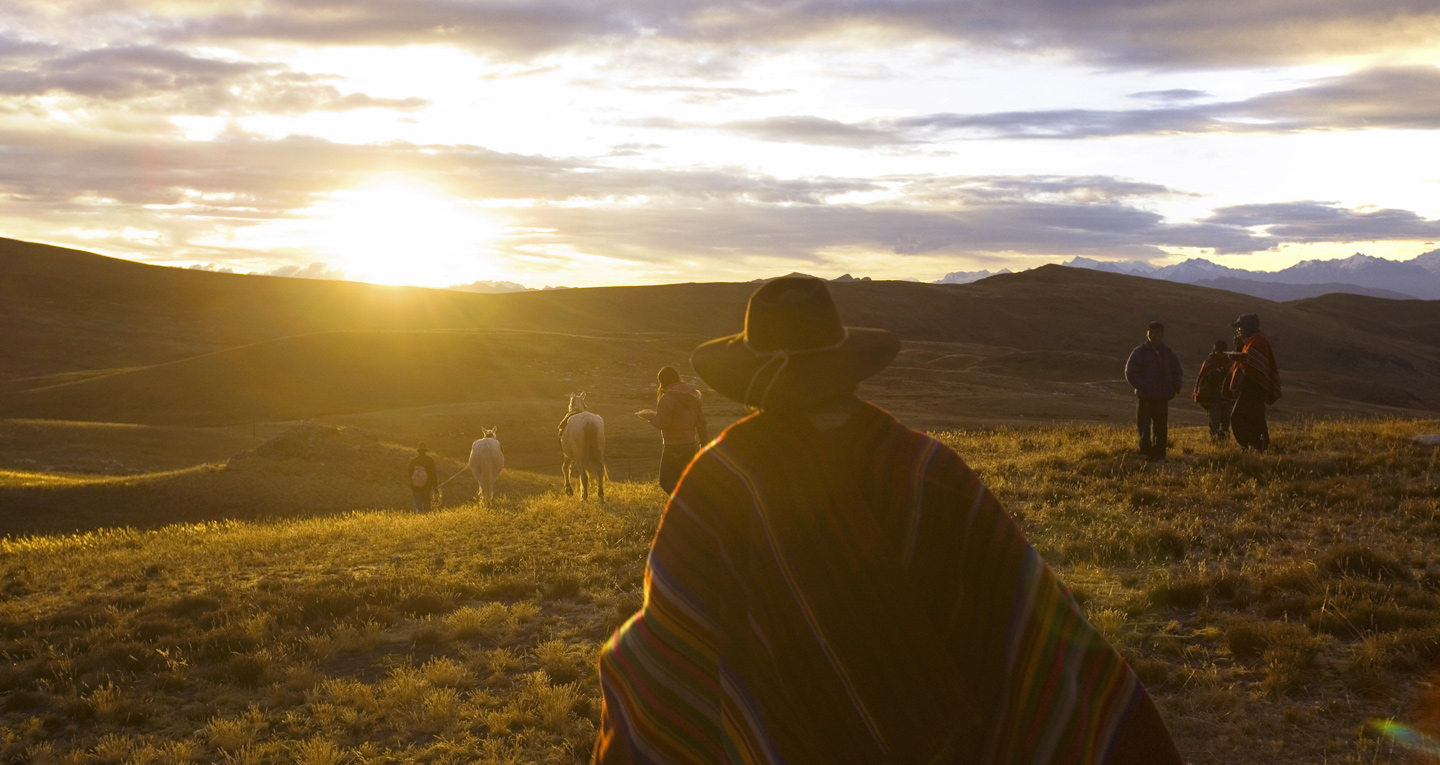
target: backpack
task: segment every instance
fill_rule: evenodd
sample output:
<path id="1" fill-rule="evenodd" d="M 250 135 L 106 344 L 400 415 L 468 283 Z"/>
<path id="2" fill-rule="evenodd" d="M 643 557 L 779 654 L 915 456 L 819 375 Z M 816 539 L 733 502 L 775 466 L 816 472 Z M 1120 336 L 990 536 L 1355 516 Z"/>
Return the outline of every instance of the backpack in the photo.
<path id="1" fill-rule="evenodd" d="M 1202 394 L 1206 394 L 1214 396 L 1221 394 L 1227 370 L 1219 366 L 1215 366 L 1208 369 L 1201 379 L 1199 389 Z"/>
<path id="2" fill-rule="evenodd" d="M 428 482 L 428 474 L 426 468 L 420 465 L 416 465 L 412 470 L 411 481 L 412 488 L 423 488 Z"/>

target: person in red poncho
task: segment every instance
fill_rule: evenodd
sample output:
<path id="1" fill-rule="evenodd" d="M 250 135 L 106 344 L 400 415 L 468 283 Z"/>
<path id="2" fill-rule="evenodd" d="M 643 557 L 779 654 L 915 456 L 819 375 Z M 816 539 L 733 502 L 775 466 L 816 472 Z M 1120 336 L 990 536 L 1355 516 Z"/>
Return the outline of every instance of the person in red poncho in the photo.
<path id="1" fill-rule="evenodd" d="M 1242 314 L 1231 326 L 1236 329 L 1236 338 L 1244 344 L 1240 351 L 1227 354 L 1239 364 L 1231 383 L 1235 401 L 1231 416 L 1231 428 L 1237 442 L 1243 450 L 1265 451 L 1270 444 L 1265 406 L 1274 404 L 1281 396 L 1280 376 L 1274 353 L 1268 338 L 1261 332 L 1258 314 Z"/>
<path id="2" fill-rule="evenodd" d="M 685 471 L 662 516 L 646 566 L 644 605 L 603 646 L 598 667 L 603 704 L 594 763 L 792 763 L 1178 765 L 1182 761 L 1150 696 L 1122 657 L 1085 619 L 1082 610 L 975 473 L 947 446 L 855 396 L 855 385 L 889 365 L 901 347 L 890 331 L 843 326 L 824 281 L 798 276 L 772 280 L 751 295 L 742 333 L 706 342 L 693 351 L 691 366 L 712 389 L 753 409 L 703 448 Z"/>

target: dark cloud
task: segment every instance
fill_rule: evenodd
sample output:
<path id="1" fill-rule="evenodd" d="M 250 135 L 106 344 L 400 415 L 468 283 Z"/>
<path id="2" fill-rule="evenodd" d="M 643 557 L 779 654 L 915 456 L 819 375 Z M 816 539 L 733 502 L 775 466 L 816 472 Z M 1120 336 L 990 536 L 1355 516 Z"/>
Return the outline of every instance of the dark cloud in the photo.
<path id="1" fill-rule="evenodd" d="M 907 180 L 901 189 L 907 201 L 932 205 L 945 205 L 1033 201 L 1062 201 L 1076 203 L 1096 203 L 1140 197 L 1154 197 L 1184 195 L 1162 185 L 1119 179 L 1107 176 L 988 176 L 930 177 Z"/>
<path id="2" fill-rule="evenodd" d="M 55 44 L 25 39 L 0 31 L 0 61 L 11 61 L 17 59 L 33 58 L 52 54 L 59 48 Z"/>
<path id="3" fill-rule="evenodd" d="M 273 114 L 301 114 L 316 111 L 343 111 L 364 108 L 383 108 L 410 111 L 425 107 L 429 102 L 419 98 L 383 99 L 360 93 L 344 93 L 328 81 L 337 77 L 296 72 L 279 63 L 229 61 L 198 57 L 174 49 L 133 45 L 84 50 L 44 58 L 25 68 L 13 67 L 0 71 L 0 97 L 23 97 L 58 94 L 109 102 L 125 102 L 131 108 L 166 114 L 208 115 L 268 113 Z"/>
<path id="4" fill-rule="evenodd" d="M 1120 136 L 1213 133 L 1263 133 L 1379 129 L 1440 129 L 1440 66 L 1375 68 L 1317 81 L 1309 85 L 1239 101 L 1121 110 L 1070 109 L 969 114 L 941 113 L 847 123 L 811 116 L 789 116 L 705 126 L 665 119 L 633 120 L 627 124 L 658 129 L 692 129 L 705 127 L 758 140 L 862 148 L 918 144 L 968 138 L 1028 138 L 1073 139 Z M 1194 91 L 1163 91 L 1167 93 L 1198 93 Z M 1185 100 L 1178 97 L 1161 101 Z"/>
<path id="5" fill-rule="evenodd" d="M 1239 103 L 1220 106 L 1220 118 L 1239 117 L 1270 121 L 1278 127 L 1301 130 L 1380 129 L 1440 129 L 1440 67 L 1434 66 L 1376 68 L 1319 80 L 1315 84 L 1287 91 L 1265 94 Z"/>
<path id="6" fill-rule="evenodd" d="M 1169 102 L 1191 101 L 1209 98 L 1210 94 L 1204 91 L 1189 89 L 1170 89 L 1158 91 L 1146 91 L 1129 94 L 1129 97 L 1141 100 Z"/>
<path id="7" fill-rule="evenodd" d="M 757 120 L 731 122 L 718 126 L 720 130 L 737 134 L 756 140 L 846 146 L 857 148 L 864 148 L 901 142 L 893 130 L 860 124 L 849 124 L 833 120 L 810 116 L 784 116 Z"/>
<path id="8" fill-rule="evenodd" d="M 385 45 L 448 44 L 492 54 L 526 57 L 565 47 L 636 37 L 671 15 L 660 2 L 649 8 L 645 3 L 592 3 L 573 0 L 464 2 L 456 0 L 412 0 L 403 4 L 384 0 L 354 0 L 335 2 L 311 2 L 307 0 L 277 0 L 239 10 L 213 13 L 168 24 L 157 32 L 172 40 L 250 39 L 331 45 Z M 676 0 L 677 11 L 686 4 Z"/>
<path id="9" fill-rule="evenodd" d="M 1149 259 L 1166 255 L 1165 247 L 1199 246 L 1231 251 L 1266 250 L 1272 243 L 1243 229 L 1218 225 L 1172 226 L 1157 214 L 1120 204 L 1068 204 L 1020 201 L 967 205 L 950 209 L 907 208 L 893 205 L 822 205 L 787 207 L 768 205 L 633 206 L 618 208 L 536 207 L 515 211 L 523 225 L 549 232 L 544 239 L 583 251 L 633 261 L 661 264 L 679 259 L 722 261 L 734 257 L 825 263 L 829 249 L 858 247 L 882 249 L 902 256 L 1020 256 L 1101 255 Z"/>
<path id="10" fill-rule="evenodd" d="M 1298 201 L 1283 203 L 1242 205 L 1218 208 L 1206 221 L 1222 226 L 1251 228 L 1264 227 L 1267 236 L 1279 242 L 1305 243 L 1398 240 L 1423 240 L 1440 236 L 1440 220 L 1423 218 L 1411 211 L 1388 208 L 1345 208 L 1329 202 L 1311 201 Z"/>
<path id="11" fill-rule="evenodd" d="M 156 40 L 196 41 L 249 40 L 331 45 L 451 44 L 499 57 L 532 57 L 562 49 L 611 47 L 633 41 L 659 41 L 697 48 L 738 49 L 821 41 L 879 46 L 927 40 L 1009 52 L 1065 53 L 1113 67 L 1172 68 L 1286 64 L 1330 60 L 1342 56 L 1433 50 L 1440 37 L 1440 8 L 1428 0 L 1209 0 L 1200 4 L 1191 0 L 980 0 L 958 3 L 941 0 L 781 0 L 764 4 L 735 0 L 612 0 L 601 3 L 578 0 L 411 0 L 402 4 L 386 0 L 261 0 L 238 7 L 194 0 L 158 4 L 141 0 L 95 3 L 88 0 L 14 0 L 0 18 L 59 26 L 65 22 L 114 34 L 140 32 Z"/>
<path id="12" fill-rule="evenodd" d="M 269 140 L 242 135 L 224 136 L 210 142 L 129 138 L 96 139 L 63 133 L 0 132 L 0 194 L 49 209 L 114 205 L 131 206 L 137 215 L 164 216 L 164 210 L 141 210 L 142 205 L 185 205 L 182 216 L 232 225 L 282 217 L 316 202 L 334 189 L 360 186 L 379 173 L 399 173 L 434 179 L 460 198 L 535 200 L 538 204 L 578 201 L 620 206 L 644 198 L 659 204 L 821 204 L 834 195 L 882 188 L 872 181 L 837 178 L 780 179 L 735 168 L 653 171 L 609 168 L 591 161 L 500 153 L 474 146 L 429 146 L 398 142 L 375 145 L 351 145 L 304 137 Z"/>

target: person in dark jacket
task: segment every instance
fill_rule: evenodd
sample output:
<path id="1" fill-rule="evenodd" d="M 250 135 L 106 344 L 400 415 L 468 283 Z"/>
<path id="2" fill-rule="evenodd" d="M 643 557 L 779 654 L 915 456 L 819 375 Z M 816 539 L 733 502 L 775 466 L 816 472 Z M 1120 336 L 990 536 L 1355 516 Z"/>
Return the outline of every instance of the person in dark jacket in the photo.
<path id="1" fill-rule="evenodd" d="M 1212 440 L 1222 441 L 1228 438 L 1230 427 L 1230 412 L 1234 402 L 1228 391 L 1229 378 L 1234 362 L 1228 356 L 1229 344 L 1223 339 L 1217 339 L 1214 344 L 1212 352 L 1203 362 L 1198 373 L 1192 397 L 1195 402 L 1207 410 L 1209 417 L 1209 430 Z"/>
<path id="2" fill-rule="evenodd" d="M 1153 461 L 1165 461 L 1168 442 L 1168 403 L 1181 390 L 1182 376 L 1181 366 L 1177 356 L 1163 341 L 1165 332 L 1163 322 L 1151 321 L 1147 328 L 1147 342 L 1133 349 L 1126 363 L 1125 376 L 1137 395 L 1137 414 L 1138 446 L 1140 453 Z"/>
<path id="3" fill-rule="evenodd" d="M 659 471 L 659 485 L 668 493 L 672 493 L 683 472 L 702 444 L 708 441 L 707 423 L 702 409 L 700 391 L 681 380 L 679 373 L 675 368 L 667 366 L 658 372 L 657 409 L 637 411 L 637 415 L 662 431 L 662 452 Z"/>
<path id="4" fill-rule="evenodd" d="M 417 456 L 410 461 L 408 471 L 408 482 L 412 491 L 415 510 L 419 512 L 430 512 L 432 505 L 432 498 L 438 491 L 436 464 L 433 458 L 429 456 L 426 444 L 422 442 L 417 447 Z"/>

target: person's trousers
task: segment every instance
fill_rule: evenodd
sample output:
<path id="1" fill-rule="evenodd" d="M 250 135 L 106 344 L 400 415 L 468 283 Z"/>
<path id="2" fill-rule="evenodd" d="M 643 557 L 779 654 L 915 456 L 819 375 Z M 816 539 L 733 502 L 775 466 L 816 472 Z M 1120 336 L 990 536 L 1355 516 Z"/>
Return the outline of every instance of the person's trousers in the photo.
<path id="1" fill-rule="evenodd" d="M 1244 378 L 1241 382 L 1240 390 L 1231 414 L 1231 428 L 1237 443 L 1244 449 L 1266 450 L 1270 442 L 1265 407 L 1265 388 L 1251 378 Z"/>
<path id="2" fill-rule="evenodd" d="M 1164 458 L 1168 442 L 1168 399 L 1158 398 L 1138 397 L 1137 402 L 1137 413 L 1138 445 L 1140 453 L 1153 458 Z"/>
<path id="3" fill-rule="evenodd" d="M 663 444 L 659 473 L 659 485 L 668 493 L 673 493 L 684 471 L 699 449 L 699 443 L 692 442 L 687 444 Z"/>
<path id="4" fill-rule="evenodd" d="M 1212 439 L 1220 439 L 1227 436 L 1231 427 L 1231 410 L 1233 406 L 1233 402 L 1217 397 L 1207 405 L 1209 417 L 1209 431 Z"/>
<path id="5" fill-rule="evenodd" d="M 417 512 L 430 512 L 432 505 L 432 501 L 433 489 L 429 487 L 420 488 L 412 487 L 414 507 Z"/>

